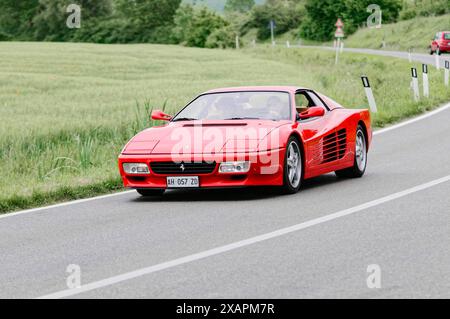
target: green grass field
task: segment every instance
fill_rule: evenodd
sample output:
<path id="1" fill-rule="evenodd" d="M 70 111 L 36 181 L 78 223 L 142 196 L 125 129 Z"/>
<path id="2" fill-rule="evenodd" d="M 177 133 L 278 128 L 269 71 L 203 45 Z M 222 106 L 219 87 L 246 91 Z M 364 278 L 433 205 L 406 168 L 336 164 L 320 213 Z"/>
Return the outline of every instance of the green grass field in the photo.
<path id="1" fill-rule="evenodd" d="M 378 127 L 430 109 L 450 99 L 450 90 L 444 87 L 442 73 L 431 69 L 431 98 L 417 103 L 412 101 L 410 89 L 410 66 L 407 61 L 347 53 L 342 56 L 339 65 L 335 67 L 333 52 L 302 49 L 273 48 L 261 46 L 256 49 L 234 50 L 214 50 L 155 45 L 106 45 L 59 43 L 14 43 L 0 42 L 0 213 L 70 199 L 78 198 L 120 189 L 116 158 L 125 142 L 140 130 L 152 124 L 148 119 L 151 108 L 164 108 L 167 112 L 174 113 L 200 92 L 217 87 L 247 85 L 300 85 L 314 88 L 349 107 L 366 106 L 365 96 L 360 80 L 362 74 L 368 75 L 372 83 L 380 112 L 374 116 L 374 122 Z"/>
<path id="2" fill-rule="evenodd" d="M 369 28 L 361 29 L 344 41 L 347 47 L 353 47 L 381 49 L 383 40 L 384 40 L 386 45 L 385 49 L 392 50 L 400 50 L 405 51 L 411 48 L 415 52 L 428 52 L 428 48 L 434 35 L 439 31 L 450 31 L 450 15 L 444 15 L 435 17 L 420 17 L 409 20 L 403 21 L 393 24 L 383 24 L 381 28 L 377 29 L 376 28 L 370 29 Z"/>

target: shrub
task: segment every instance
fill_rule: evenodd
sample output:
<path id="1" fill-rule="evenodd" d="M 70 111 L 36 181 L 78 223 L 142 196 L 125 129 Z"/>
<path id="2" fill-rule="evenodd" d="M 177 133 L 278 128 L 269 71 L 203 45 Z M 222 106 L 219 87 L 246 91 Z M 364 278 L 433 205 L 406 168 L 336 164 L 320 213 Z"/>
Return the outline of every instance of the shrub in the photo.
<path id="1" fill-rule="evenodd" d="M 205 47 L 210 48 L 222 48 L 222 49 L 226 48 L 235 47 L 236 43 L 236 33 L 231 26 L 225 26 L 223 27 L 215 30 L 209 35 L 205 44 Z"/>

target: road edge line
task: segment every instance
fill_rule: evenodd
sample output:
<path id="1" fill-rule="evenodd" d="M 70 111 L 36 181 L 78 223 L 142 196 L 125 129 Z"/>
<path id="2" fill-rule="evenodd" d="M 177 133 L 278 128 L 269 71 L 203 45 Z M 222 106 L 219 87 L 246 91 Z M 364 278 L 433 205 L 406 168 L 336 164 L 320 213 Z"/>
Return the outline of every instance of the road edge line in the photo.
<path id="1" fill-rule="evenodd" d="M 295 232 L 307 228 L 353 214 L 412 194 L 432 187 L 450 181 L 450 175 L 442 177 L 380 198 L 353 207 L 297 224 L 283 228 L 270 232 L 204 251 L 136 270 L 89 283 L 76 288 L 63 290 L 36 298 L 38 299 L 57 299 L 76 295 L 112 285 L 139 277 L 185 264 L 227 252 Z"/>

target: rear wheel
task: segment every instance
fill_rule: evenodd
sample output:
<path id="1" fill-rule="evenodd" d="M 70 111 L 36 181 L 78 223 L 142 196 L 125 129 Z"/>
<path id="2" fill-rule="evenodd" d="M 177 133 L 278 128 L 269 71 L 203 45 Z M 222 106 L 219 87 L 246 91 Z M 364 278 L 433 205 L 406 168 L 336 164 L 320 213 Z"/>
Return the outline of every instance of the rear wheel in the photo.
<path id="1" fill-rule="evenodd" d="M 283 175 L 284 179 L 283 189 L 284 193 L 291 194 L 298 192 L 301 186 L 303 177 L 303 170 L 302 155 L 300 145 L 298 140 L 294 137 L 290 137 L 288 141 L 286 150 L 285 154 Z"/>
<path id="2" fill-rule="evenodd" d="M 141 196 L 146 197 L 157 196 L 161 196 L 164 194 L 165 190 L 163 189 L 136 189 L 136 190 Z"/>
<path id="3" fill-rule="evenodd" d="M 364 130 L 361 125 L 358 125 L 356 134 L 355 149 L 355 157 L 353 166 L 349 168 L 337 171 L 335 173 L 338 177 L 355 178 L 362 177 L 365 172 L 367 164 L 367 142 L 366 137 L 364 133 Z"/>

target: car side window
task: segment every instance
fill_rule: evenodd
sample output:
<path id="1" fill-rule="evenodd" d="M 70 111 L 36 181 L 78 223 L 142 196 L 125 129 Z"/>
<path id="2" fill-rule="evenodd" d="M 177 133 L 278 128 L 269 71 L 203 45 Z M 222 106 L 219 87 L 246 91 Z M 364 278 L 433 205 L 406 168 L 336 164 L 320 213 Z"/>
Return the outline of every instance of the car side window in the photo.
<path id="1" fill-rule="evenodd" d="M 314 105 L 311 106 L 320 106 L 324 108 L 325 110 L 329 109 L 327 107 L 318 96 L 314 92 L 310 91 L 308 93 Z"/>
<path id="2" fill-rule="evenodd" d="M 307 96 L 306 92 L 303 91 L 295 93 L 295 97 L 296 109 L 298 113 L 300 113 L 305 111 L 309 108 L 307 107 L 313 106 L 312 103 L 312 102 L 308 96 Z"/>

